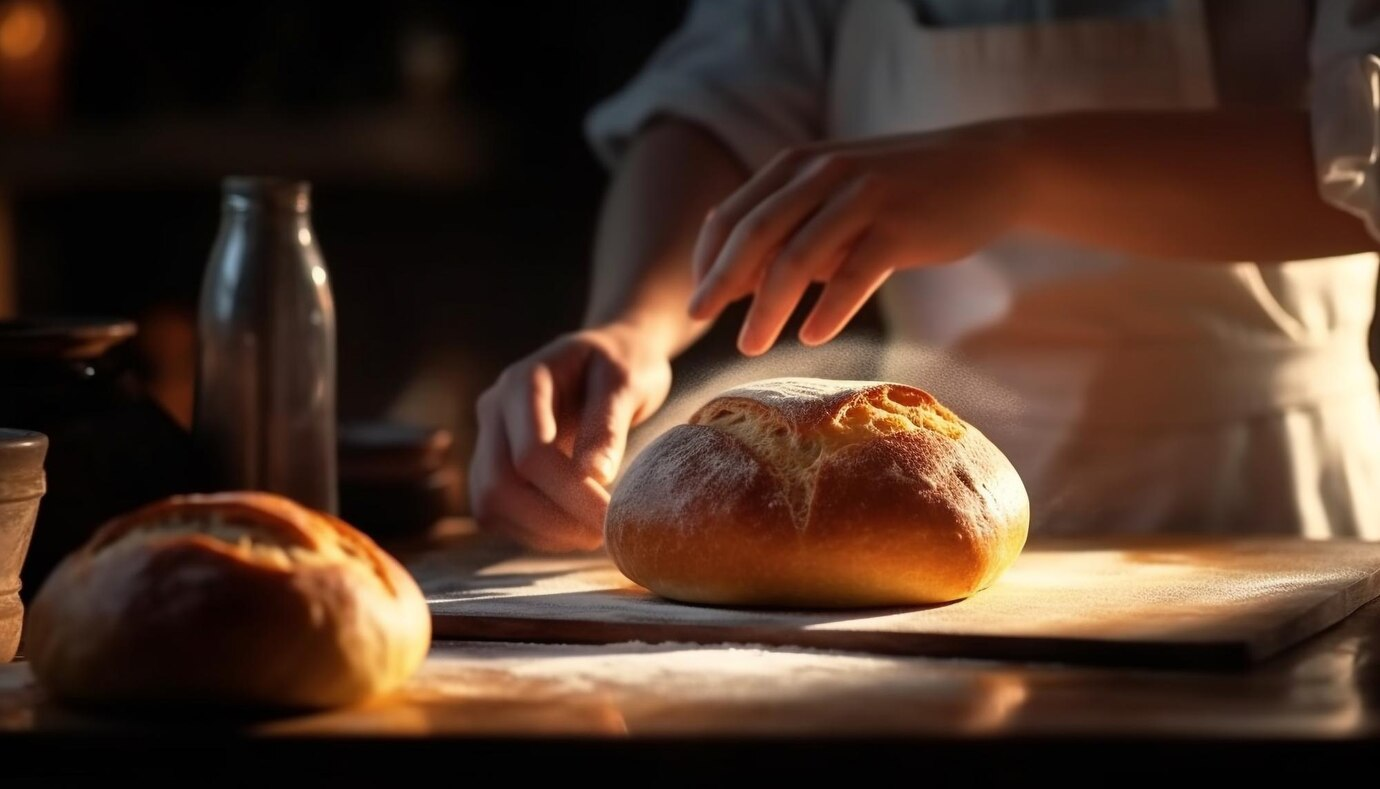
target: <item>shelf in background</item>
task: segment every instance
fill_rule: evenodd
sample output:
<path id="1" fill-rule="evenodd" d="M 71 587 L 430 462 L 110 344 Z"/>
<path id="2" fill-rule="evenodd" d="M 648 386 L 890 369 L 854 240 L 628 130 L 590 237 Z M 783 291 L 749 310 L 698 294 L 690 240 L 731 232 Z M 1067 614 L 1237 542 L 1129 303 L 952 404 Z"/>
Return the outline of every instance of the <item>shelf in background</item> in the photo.
<path id="1" fill-rule="evenodd" d="M 136 122 L 60 130 L 52 133 L 19 136 L 0 134 L 0 189 L 25 190 L 181 185 L 216 180 L 229 173 L 280 174 L 323 182 L 423 188 L 453 188 L 471 183 L 485 176 L 491 137 L 484 120 L 454 112 L 382 107 L 327 116 L 305 117 L 293 120 L 243 113 L 227 116 L 179 116 L 147 117 Z"/>

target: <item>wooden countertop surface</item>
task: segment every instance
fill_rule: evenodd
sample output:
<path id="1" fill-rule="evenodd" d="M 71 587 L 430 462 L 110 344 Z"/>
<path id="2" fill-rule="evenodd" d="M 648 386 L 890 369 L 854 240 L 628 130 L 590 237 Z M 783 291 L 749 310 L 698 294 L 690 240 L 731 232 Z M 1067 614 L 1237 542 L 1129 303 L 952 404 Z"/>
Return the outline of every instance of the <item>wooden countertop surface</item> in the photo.
<path id="1" fill-rule="evenodd" d="M 418 770 L 453 764 L 475 766 L 544 752 L 572 768 L 635 763 L 675 764 L 680 777 L 744 762 L 815 770 L 884 757 L 928 760 L 929 769 L 1001 776 L 1042 768 L 1067 771 L 1068 759 L 1133 760 L 1138 775 L 1213 763 L 1252 767 L 1278 777 L 1373 766 L 1380 751 L 1380 600 L 1314 639 L 1254 668 L 1242 671 L 1167 671 L 884 657 L 793 649 L 670 644 L 554 645 L 438 641 L 420 675 L 399 695 L 358 709 L 274 720 L 232 721 L 175 715 L 164 719 L 95 717 L 45 702 L 22 661 L 0 667 L 0 780 L 12 770 L 147 771 L 149 749 L 165 753 L 156 765 L 234 752 L 222 771 L 248 770 L 262 760 L 312 770 L 336 768 L 358 775 L 402 763 Z"/>

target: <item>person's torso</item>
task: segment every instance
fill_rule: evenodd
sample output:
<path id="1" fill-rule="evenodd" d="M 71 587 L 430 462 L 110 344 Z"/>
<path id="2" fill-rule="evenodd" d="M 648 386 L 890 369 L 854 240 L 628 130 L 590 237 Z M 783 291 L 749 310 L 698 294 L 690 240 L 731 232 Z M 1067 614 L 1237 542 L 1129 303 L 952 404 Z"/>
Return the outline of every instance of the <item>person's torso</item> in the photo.
<path id="1" fill-rule="evenodd" d="M 1122 421 L 1137 418 L 1150 399 L 1189 399 L 1183 420 L 1236 418 L 1315 399 L 1331 388 L 1374 385 L 1364 342 L 1373 312 L 1376 262 L 1370 253 L 1320 261 L 1196 263 L 1144 259 L 1044 238 L 1011 236 L 955 265 L 897 272 L 881 294 L 883 309 L 896 340 L 955 349 L 1001 362 L 1028 409 L 1059 419 Z M 845 6 L 836 29 L 827 112 L 827 136 L 840 139 L 927 131 L 1004 118 L 1098 110 L 1191 110 L 1215 106 L 1213 67 L 1201 4 L 1192 1 L 1110 3 L 1121 15 L 979 25 L 981 9 L 1022 4 L 973 3 L 959 26 L 936 28 L 921 23 L 914 6 L 936 9 L 969 4 L 904 3 L 899 0 L 855 0 Z M 1119 388 L 1088 387 L 1092 377 L 1106 378 L 1109 363 L 1118 368 Z"/>

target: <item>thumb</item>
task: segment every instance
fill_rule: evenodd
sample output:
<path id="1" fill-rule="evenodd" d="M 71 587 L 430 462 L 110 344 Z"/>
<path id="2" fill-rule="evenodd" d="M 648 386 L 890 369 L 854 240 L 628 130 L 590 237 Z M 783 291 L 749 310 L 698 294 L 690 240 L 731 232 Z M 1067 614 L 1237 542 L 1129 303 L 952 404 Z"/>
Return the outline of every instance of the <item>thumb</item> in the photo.
<path id="1" fill-rule="evenodd" d="M 629 385 L 626 373 L 617 369 L 607 361 L 600 359 L 592 364 L 587 374 L 585 405 L 574 448 L 573 458 L 577 466 L 585 473 L 605 485 L 611 483 L 616 476 L 626 447 L 627 435 L 637 410 L 636 391 Z"/>

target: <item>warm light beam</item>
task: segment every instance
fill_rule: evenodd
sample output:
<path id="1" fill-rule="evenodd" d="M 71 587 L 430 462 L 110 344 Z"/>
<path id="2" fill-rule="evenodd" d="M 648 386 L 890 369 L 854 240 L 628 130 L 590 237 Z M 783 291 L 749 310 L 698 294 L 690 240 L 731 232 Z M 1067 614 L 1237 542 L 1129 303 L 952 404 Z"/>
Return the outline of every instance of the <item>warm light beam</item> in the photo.
<path id="1" fill-rule="evenodd" d="M 36 4 L 23 2 L 17 2 L 0 11 L 0 57 L 9 60 L 23 60 L 31 57 L 39 51 L 48 35 L 49 23 L 43 9 Z"/>

